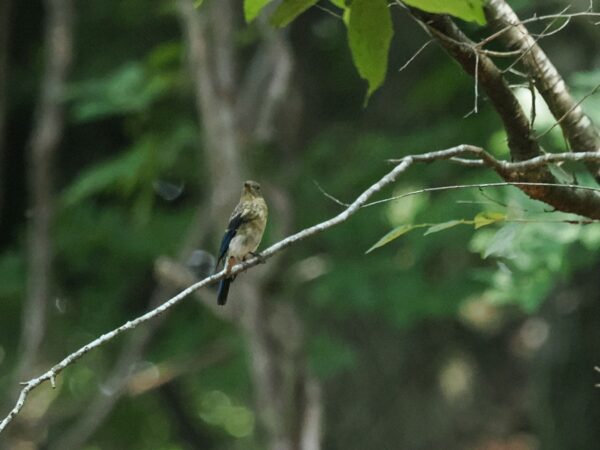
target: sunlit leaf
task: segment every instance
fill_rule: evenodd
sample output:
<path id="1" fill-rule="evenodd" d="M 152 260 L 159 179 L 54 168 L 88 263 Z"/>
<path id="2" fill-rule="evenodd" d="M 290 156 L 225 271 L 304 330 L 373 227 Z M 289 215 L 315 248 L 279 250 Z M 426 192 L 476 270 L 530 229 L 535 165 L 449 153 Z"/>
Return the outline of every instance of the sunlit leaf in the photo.
<path id="1" fill-rule="evenodd" d="M 354 0 L 349 8 L 350 16 L 348 23 L 348 38 L 354 63 L 361 77 L 368 82 L 367 99 L 384 81 L 386 74 L 388 62 L 388 51 L 393 33 L 389 7 L 386 0 Z"/>
<path id="2" fill-rule="evenodd" d="M 482 25 L 486 23 L 486 21 L 483 8 L 486 0 L 403 0 L 407 4 L 427 12 L 448 14 L 457 17 L 466 21 L 474 21 Z"/>
<path id="3" fill-rule="evenodd" d="M 410 224 L 405 224 L 393 229 L 393 230 L 386 234 L 364 253 L 369 253 L 375 249 L 383 246 L 387 244 L 393 240 L 413 230 L 413 229 L 428 226 L 427 224 L 416 224 L 418 225 Z"/>
<path id="4" fill-rule="evenodd" d="M 504 213 L 496 212 L 481 212 L 475 216 L 473 222 L 475 229 L 478 229 L 485 226 L 498 222 L 506 220 L 506 216 Z"/>
<path id="5" fill-rule="evenodd" d="M 318 0 L 284 0 L 278 7 L 273 14 L 271 18 L 271 23 L 277 27 L 283 27 L 287 25 L 303 12 L 318 2 Z"/>
<path id="6" fill-rule="evenodd" d="M 249 23 L 251 22 L 259 15 L 263 8 L 271 2 L 271 0 L 244 0 L 244 14 L 246 22 Z"/>

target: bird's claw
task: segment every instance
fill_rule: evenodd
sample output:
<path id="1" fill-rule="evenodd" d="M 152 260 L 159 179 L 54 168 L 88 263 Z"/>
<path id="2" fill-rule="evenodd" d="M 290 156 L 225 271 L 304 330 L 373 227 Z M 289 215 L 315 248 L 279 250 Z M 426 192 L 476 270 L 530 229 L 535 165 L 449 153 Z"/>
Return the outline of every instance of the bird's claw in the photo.
<path id="1" fill-rule="evenodd" d="M 267 261 L 266 260 L 261 254 L 262 253 L 254 252 L 250 252 L 250 255 L 257 258 L 261 264 L 263 264 Z"/>

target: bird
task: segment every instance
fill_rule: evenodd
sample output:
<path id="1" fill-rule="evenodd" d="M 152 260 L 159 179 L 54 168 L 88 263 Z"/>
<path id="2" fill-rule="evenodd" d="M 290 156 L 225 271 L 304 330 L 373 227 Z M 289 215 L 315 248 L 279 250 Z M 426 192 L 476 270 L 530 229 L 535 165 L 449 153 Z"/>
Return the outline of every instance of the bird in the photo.
<path id="1" fill-rule="evenodd" d="M 268 210 L 266 203 L 262 195 L 260 184 L 254 181 L 249 180 L 244 182 L 240 200 L 230 217 L 228 225 L 221 242 L 216 266 L 217 270 L 222 261 L 227 275 L 220 282 L 217 297 L 217 305 L 226 305 L 230 284 L 234 281 L 235 276 L 229 276 L 232 266 L 246 259 L 249 255 L 257 256 L 256 251 L 262 239 L 267 222 Z"/>

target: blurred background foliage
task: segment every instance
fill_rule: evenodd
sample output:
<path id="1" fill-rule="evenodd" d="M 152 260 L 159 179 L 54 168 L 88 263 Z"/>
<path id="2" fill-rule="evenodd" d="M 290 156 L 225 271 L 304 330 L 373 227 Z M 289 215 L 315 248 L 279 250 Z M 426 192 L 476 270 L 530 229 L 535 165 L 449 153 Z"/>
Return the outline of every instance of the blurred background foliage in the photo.
<path id="1" fill-rule="evenodd" d="M 594 388 L 594 364 L 600 364 L 600 296 L 598 288 L 600 226 L 564 223 L 568 215 L 551 213 L 513 188 L 433 192 L 366 208 L 343 225 L 286 250 L 285 269 L 269 291 L 272 302 L 290 301 L 299 309 L 307 330 L 309 365 L 324 385 L 324 449 L 593 449 L 600 440 L 600 395 Z M 45 368 L 80 346 L 142 312 L 153 287 L 153 264 L 158 255 L 176 255 L 197 204 L 206 196 L 205 165 L 195 148 L 202 145 L 180 27 L 171 1 L 89 0 L 78 3 L 75 36 L 76 58 L 68 88 L 67 130 L 56 161 L 59 205 L 53 235 L 56 252 L 53 302 L 42 360 Z M 483 98 L 479 113 L 464 117 L 473 107 L 473 82 L 439 49 L 432 44 L 402 72 L 397 71 L 428 38 L 416 24 L 396 10 L 387 80 L 363 109 L 364 84 L 353 67 L 342 21 L 314 7 L 289 27 L 304 110 L 293 168 L 280 165 L 270 145 L 255 147 L 250 159 L 252 178 L 280 182 L 292 195 L 296 230 L 320 222 L 341 210 L 316 185 L 342 201 L 349 201 L 390 168 L 386 159 L 468 143 L 484 146 L 498 156 L 507 157 L 500 121 Z M 85 449 L 189 449 L 181 423 L 162 389 L 145 389 L 143 376 L 170 373 L 179 383 L 184 409 L 204 435 L 205 448 L 262 449 L 254 411 L 246 346 L 236 331 L 191 299 L 169 314 L 144 359 L 126 395 L 86 445 Z M 4 205 L 0 219 L 0 391 L 11 400 L 25 290 L 27 209 L 25 146 L 29 135 L 42 67 L 42 3 L 29 0 L 13 2 L 5 163 L 1 178 Z M 48 415 L 47 442 L 60 435 L 104 384 L 122 339 L 88 355 L 60 376 L 57 389 L 39 388 L 25 414 Z M 599 29 L 582 18 L 541 43 L 580 99 L 600 81 Z M 492 173 L 441 162 L 411 169 L 383 198 L 429 187 L 499 181 Z M 466 224 L 425 236 L 419 229 L 365 256 L 365 250 L 392 228 L 400 225 L 471 219 L 480 211 L 500 211 L 515 219 L 475 230 Z M 511 1 L 522 17 L 559 11 L 565 1 Z M 251 51 L 258 38 L 254 25 L 243 27 L 235 39 L 242 53 Z M 547 151 L 563 151 L 564 142 L 557 129 L 543 140 Z M 600 123 L 600 95 L 586 99 L 584 109 Z M 482 37 L 486 30 L 468 24 L 470 34 Z M 539 113 L 538 132 L 552 125 Z M 264 245 L 274 243 L 269 232 Z"/>

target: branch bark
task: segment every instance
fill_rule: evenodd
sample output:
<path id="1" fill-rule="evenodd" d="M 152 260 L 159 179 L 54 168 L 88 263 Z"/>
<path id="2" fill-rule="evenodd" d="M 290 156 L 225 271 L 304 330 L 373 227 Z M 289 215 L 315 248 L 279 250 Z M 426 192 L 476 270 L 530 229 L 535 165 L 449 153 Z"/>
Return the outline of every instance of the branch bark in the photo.
<path id="1" fill-rule="evenodd" d="M 512 159 L 518 161 L 526 160 L 540 155 L 541 151 L 531 129 L 529 121 L 501 71 L 489 57 L 477 51 L 476 44 L 465 35 L 448 16 L 430 14 L 411 8 L 411 12 L 415 18 L 423 24 L 429 33 L 462 67 L 469 75 L 474 76 L 490 99 L 502 121 L 508 137 L 508 144 Z"/>
<path id="2" fill-rule="evenodd" d="M 464 34 L 448 16 L 430 14 L 411 8 L 410 10 L 413 15 L 451 56 L 481 85 L 501 119 L 508 136 L 508 144 L 512 158 L 516 161 L 524 161 L 541 155 L 541 150 L 532 130 L 528 119 L 511 90 L 503 74 L 489 57 L 480 51 L 475 43 Z M 561 211 L 583 215 L 594 219 L 600 217 L 600 197 L 596 192 L 567 189 L 554 186 L 560 184 L 546 166 L 538 166 L 523 170 L 504 171 L 499 168 L 494 168 L 507 182 L 522 182 L 539 183 L 535 185 L 521 185 L 520 188 L 531 198 L 542 201 Z"/>
<path id="3" fill-rule="evenodd" d="M 113 339 L 126 331 L 131 330 L 146 322 L 159 316 L 202 287 L 214 284 L 225 276 L 224 270 L 192 285 L 158 307 L 130 321 L 92 341 L 69 355 L 45 373 L 24 383 L 24 386 L 14 407 L 0 423 L 0 433 L 16 417 L 23 407 L 30 392 L 44 382 L 49 381 L 53 384 L 57 375 L 90 351 Z M 262 259 L 267 259 L 291 245 L 346 221 L 350 216 L 357 212 L 362 205 L 374 194 L 391 183 L 412 164 L 412 160 L 407 159 L 398 165 L 381 179 L 364 192 L 346 209 L 335 217 L 292 235 L 266 249 L 262 254 L 262 258 L 255 257 L 233 267 L 230 274 L 235 275 L 259 264 Z"/>
<path id="4" fill-rule="evenodd" d="M 522 53 L 521 60 L 528 74 L 534 81 L 536 86 L 556 120 L 560 121 L 561 128 L 573 151 L 580 152 L 600 151 L 600 134 L 589 118 L 584 113 L 581 107 L 572 97 L 565 82 L 553 64 L 505 0 L 490 0 L 486 5 L 485 10 L 486 16 L 492 27 L 499 31 L 505 30 L 498 35 L 508 48 L 518 50 Z M 588 167 L 596 179 L 600 183 L 600 165 L 593 164 Z"/>
<path id="5" fill-rule="evenodd" d="M 190 64 L 197 95 L 197 107 L 206 139 L 203 154 L 210 168 L 212 195 L 209 217 L 225 224 L 237 196 L 243 173 L 248 171 L 246 164 L 241 164 L 252 140 L 271 140 L 277 115 L 290 84 L 293 58 L 284 33 L 261 27 L 262 40 L 258 50 L 253 56 L 244 80 L 240 83 L 236 72 L 235 55 L 232 37 L 236 27 L 230 1 L 207 2 L 199 15 L 196 11 L 191 0 L 180 0 L 178 4 L 188 43 Z M 265 276 L 236 281 L 239 300 L 231 317 L 245 337 L 249 350 L 257 416 L 265 431 L 268 448 L 280 450 L 304 448 L 320 448 L 320 434 L 306 427 L 307 386 L 311 382 L 303 355 L 304 342 L 301 331 L 292 346 L 290 337 L 280 330 L 302 329 L 301 321 L 291 305 L 273 307 L 264 297 Z"/>
<path id="6" fill-rule="evenodd" d="M 194 223 L 190 226 L 180 252 L 180 260 L 186 260 L 190 252 L 210 235 L 211 227 L 216 223 L 225 221 L 238 190 L 239 182 L 242 178 L 241 149 L 235 109 L 236 69 L 233 40 L 233 9 L 229 2 L 205 5 L 201 15 L 197 14 L 192 2 L 180 1 L 178 5 L 187 45 L 192 79 L 197 93 L 196 97 L 198 114 L 202 119 L 200 124 L 204 131 L 204 144 L 200 149 L 209 166 L 207 185 L 211 194 L 209 200 L 199 206 Z M 83 445 L 104 421 L 120 399 L 131 374 L 131 369 L 142 357 L 161 321 L 154 321 L 151 325 L 133 334 L 123 348 L 105 384 L 112 393 L 108 396 L 99 392 L 90 402 L 84 413 L 50 448 L 77 448 Z M 149 308 L 153 309 L 164 300 L 173 289 L 158 286 L 149 303 Z M 232 311 L 212 308 L 222 318 L 232 318 Z M 213 219 L 209 222 L 205 221 L 207 216 Z M 266 67 L 268 61 L 261 61 Z"/>
<path id="7" fill-rule="evenodd" d="M 120 399 L 129 381 L 134 368 L 141 359 L 152 338 L 162 323 L 162 318 L 134 331 L 124 345 L 120 352 L 112 369 L 103 384 L 104 388 L 86 403 L 86 408 L 78 415 L 79 419 L 67 428 L 63 432 L 48 448 L 57 450 L 81 448 L 85 443 L 104 422 Z M 159 286 L 152 295 L 148 305 L 152 309 L 160 305 L 164 298 L 168 298 L 167 293 L 173 292 Z"/>
<path id="8" fill-rule="evenodd" d="M 372 196 L 391 184 L 410 167 L 416 162 L 429 162 L 474 154 L 480 157 L 485 161 L 489 159 L 491 165 L 501 165 L 505 170 L 538 167 L 547 164 L 548 160 L 557 161 L 561 156 L 565 161 L 574 158 L 581 160 L 600 161 L 600 157 L 597 153 L 581 154 L 547 155 L 534 160 L 516 163 L 499 162 L 481 148 L 468 145 L 462 145 L 454 148 L 417 155 L 406 156 L 389 172 L 363 192 L 341 212 L 332 218 L 300 231 L 272 245 L 262 252 L 260 257 L 254 257 L 233 267 L 230 275 L 236 275 L 267 260 L 288 247 L 343 223 L 360 210 Z M 124 332 L 134 329 L 140 325 L 156 318 L 176 305 L 195 292 L 202 288 L 216 283 L 226 275 L 224 270 L 195 283 L 190 286 L 158 307 L 130 321 L 111 331 L 106 333 L 70 354 L 48 371 L 37 377 L 25 382 L 15 406 L 0 423 L 0 433 L 12 422 L 22 409 L 31 391 L 45 382 L 49 381 L 53 384 L 56 377 L 67 367 L 74 363 L 87 353 L 112 340 Z M 577 190 L 577 188 L 564 187 L 563 189 Z"/>
<path id="9" fill-rule="evenodd" d="M 188 47 L 188 56 L 198 94 L 196 98 L 197 109 L 204 122 L 204 142 L 208 149 L 209 181 L 208 186 L 212 186 L 210 200 L 199 205 L 194 222 L 190 226 L 183 241 L 179 260 L 185 260 L 193 248 L 209 235 L 210 226 L 205 217 L 220 217 L 236 194 L 238 184 L 234 180 L 241 179 L 237 136 L 229 131 L 234 123 L 233 103 L 235 78 L 232 74 L 235 67 L 231 50 L 231 7 L 227 2 L 221 4 L 222 8 L 214 8 L 209 24 L 206 17 L 197 15 L 192 2 L 179 1 L 178 4 Z M 123 347 L 106 382 L 113 395 L 107 396 L 100 392 L 92 400 L 83 415 L 53 444 L 52 449 L 77 448 L 83 445 L 105 420 L 120 399 L 131 375 L 131 369 L 141 358 L 156 332 L 160 327 L 160 322 L 156 322 L 133 335 Z M 174 292 L 170 287 L 157 286 L 148 307 L 153 309 Z M 207 28 L 210 24 L 213 30 L 211 42 L 207 41 Z M 222 108 L 222 97 L 231 105 Z M 217 46 L 219 51 L 211 52 L 211 45 Z M 218 176 L 227 167 L 226 173 Z"/>

